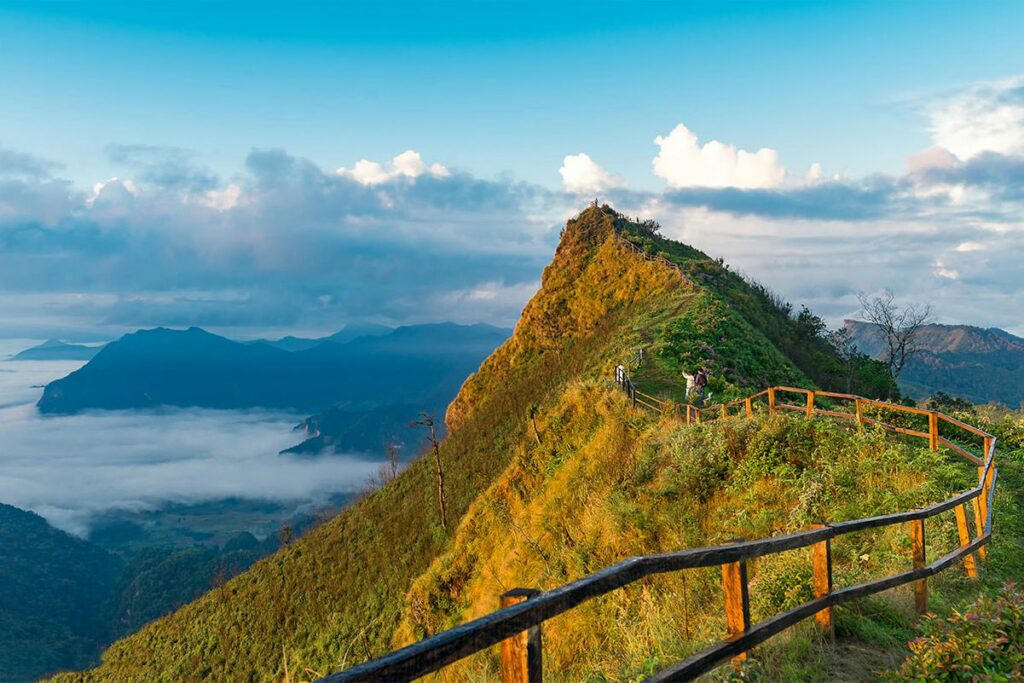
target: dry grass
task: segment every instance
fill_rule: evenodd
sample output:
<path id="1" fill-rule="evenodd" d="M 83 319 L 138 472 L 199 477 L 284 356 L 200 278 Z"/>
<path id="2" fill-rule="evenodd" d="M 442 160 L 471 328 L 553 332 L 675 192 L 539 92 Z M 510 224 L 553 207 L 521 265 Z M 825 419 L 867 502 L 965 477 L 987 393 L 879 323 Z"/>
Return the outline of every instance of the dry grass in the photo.
<path id="1" fill-rule="evenodd" d="M 491 487 L 474 502 L 450 551 L 440 556 L 411 587 L 396 646 L 495 610 L 499 594 L 515 586 L 550 589 L 630 556 L 712 544 L 733 537 L 758 538 L 805 528 L 815 519 L 841 520 L 901 510 L 939 501 L 958 486 L 968 487 L 971 468 L 877 432 L 859 433 L 828 421 L 810 422 L 795 416 L 758 417 L 688 428 L 671 419 L 657 420 L 631 410 L 619 394 L 600 383 L 582 382 L 566 390 L 555 410 L 539 418 L 545 445 L 524 448 Z M 688 571 L 645 580 L 586 603 L 544 624 L 545 667 L 552 680 L 634 680 L 718 640 L 723 632 L 719 570 Z M 761 558 L 749 566 L 753 618 L 758 621 L 810 598 L 810 559 L 806 549 Z M 908 564 L 909 546 L 900 529 L 884 529 L 837 539 L 833 546 L 838 586 L 889 575 Z M 487 652 L 446 669 L 442 680 L 482 680 L 496 675 L 495 652 Z M 951 518 L 934 531 L 934 539 L 955 540 Z"/>

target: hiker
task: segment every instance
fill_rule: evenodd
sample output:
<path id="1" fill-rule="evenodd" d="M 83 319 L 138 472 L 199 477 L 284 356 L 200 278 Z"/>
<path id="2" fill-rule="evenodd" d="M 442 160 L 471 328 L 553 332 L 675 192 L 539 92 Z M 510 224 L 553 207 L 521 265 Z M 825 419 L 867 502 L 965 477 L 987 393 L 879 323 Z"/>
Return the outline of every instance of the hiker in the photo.
<path id="1" fill-rule="evenodd" d="M 694 379 L 694 384 L 699 393 L 699 404 L 697 405 L 703 406 L 705 398 L 705 393 L 708 381 L 709 372 L 703 367 L 696 372 Z"/>

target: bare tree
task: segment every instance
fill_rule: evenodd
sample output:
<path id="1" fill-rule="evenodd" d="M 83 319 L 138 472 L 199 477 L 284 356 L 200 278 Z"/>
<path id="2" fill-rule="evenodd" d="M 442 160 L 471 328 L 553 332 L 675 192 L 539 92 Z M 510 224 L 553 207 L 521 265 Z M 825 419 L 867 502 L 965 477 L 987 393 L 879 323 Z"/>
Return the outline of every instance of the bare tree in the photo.
<path id="1" fill-rule="evenodd" d="M 397 477 L 399 466 L 399 455 L 402 445 L 395 441 L 390 441 L 386 446 L 387 457 L 388 481 L 392 480 Z"/>
<path id="2" fill-rule="evenodd" d="M 905 365 L 919 350 L 915 341 L 921 327 L 929 323 L 933 318 L 930 304 L 911 303 L 901 307 L 895 303 L 895 296 L 891 289 L 887 289 L 879 296 L 870 298 L 862 292 L 858 294 L 863 316 L 867 321 L 877 326 L 886 346 L 886 358 L 891 378 L 897 380 Z"/>
<path id="3" fill-rule="evenodd" d="M 442 465 L 440 450 L 440 442 L 436 439 L 435 420 L 433 415 L 424 412 L 420 414 L 420 418 L 412 423 L 412 426 L 423 426 L 427 428 L 428 432 L 428 438 L 434 458 L 440 521 L 441 527 L 446 530 L 447 526 L 444 486 L 444 475 Z"/>

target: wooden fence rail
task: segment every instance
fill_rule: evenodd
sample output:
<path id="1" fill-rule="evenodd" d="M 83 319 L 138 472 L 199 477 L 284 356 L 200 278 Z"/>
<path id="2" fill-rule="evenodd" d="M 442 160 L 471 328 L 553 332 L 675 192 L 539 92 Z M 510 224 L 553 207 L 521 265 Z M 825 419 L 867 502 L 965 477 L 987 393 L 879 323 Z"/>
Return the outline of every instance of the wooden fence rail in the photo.
<path id="1" fill-rule="evenodd" d="M 413 680 L 504 641 L 502 670 L 505 683 L 540 680 L 541 645 L 540 624 L 578 605 L 649 576 L 688 569 L 722 566 L 728 639 L 655 674 L 649 681 L 689 681 L 730 659 L 740 657 L 750 649 L 799 621 L 817 615 L 817 624 L 831 632 L 831 608 L 849 601 L 913 582 L 917 611 L 927 610 L 927 579 L 961 560 L 969 577 L 977 577 L 975 558 L 983 560 L 992 531 L 994 493 L 999 473 L 995 465 L 996 437 L 986 432 L 941 413 L 832 392 L 819 392 L 791 387 L 773 387 L 736 401 L 709 407 L 686 406 L 685 421 L 699 424 L 702 415 L 731 418 L 729 408 L 743 405 L 742 415 L 753 415 L 752 401 L 766 396 L 770 413 L 785 409 L 804 411 L 809 419 L 817 415 L 849 419 L 906 435 L 928 439 L 933 451 L 942 443 L 978 465 L 978 486 L 934 505 L 921 509 L 827 524 L 817 524 L 810 530 L 762 539 L 630 558 L 570 583 L 542 593 L 521 588 L 503 595 L 504 608 L 378 658 L 319 680 L 328 682 Z M 911 570 L 896 575 L 839 589 L 832 586 L 831 540 L 841 535 L 907 523 L 912 541 Z M 754 625 L 750 624 L 745 563 L 754 558 L 811 546 L 815 599 Z M 925 520 L 950 510 L 955 510 L 960 547 L 925 565 L 926 549 Z M 929 432 L 904 428 L 864 416 L 864 408 L 929 416 Z M 982 439 L 983 451 L 979 458 L 939 434 L 939 423 L 950 424 Z M 638 391 L 629 379 L 617 378 L 635 404 L 660 412 L 675 409 L 674 405 Z M 854 401 L 853 413 L 816 408 L 815 397 Z M 803 395 L 803 405 L 777 403 L 777 393 Z M 971 540 L 966 509 L 968 502 L 974 507 L 975 537 Z"/>
<path id="2" fill-rule="evenodd" d="M 660 255 L 649 253 L 616 230 L 613 234 L 619 242 L 636 253 L 647 261 L 655 262 L 667 266 L 676 272 L 681 278 L 685 282 L 692 285 L 692 281 L 685 273 L 682 266 Z"/>

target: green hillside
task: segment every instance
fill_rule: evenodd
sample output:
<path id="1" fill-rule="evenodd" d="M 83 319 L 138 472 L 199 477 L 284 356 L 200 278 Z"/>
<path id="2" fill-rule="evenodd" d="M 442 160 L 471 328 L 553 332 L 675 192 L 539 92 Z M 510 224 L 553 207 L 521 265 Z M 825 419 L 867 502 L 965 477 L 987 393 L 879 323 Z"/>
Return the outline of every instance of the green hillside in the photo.
<path id="1" fill-rule="evenodd" d="M 0 592 L 0 681 L 19 681 L 64 668 L 87 665 L 95 661 L 101 643 L 109 642 L 109 628 L 102 615 L 103 606 L 121 571 L 121 560 L 98 547 L 52 527 L 39 515 L 0 503 L 0 578 L 3 588 Z"/>
<path id="2" fill-rule="evenodd" d="M 650 224 L 630 222 L 606 207 L 588 209 L 568 223 L 540 291 L 527 305 L 513 335 L 466 382 L 445 416 L 450 430 L 440 452 L 445 467 L 448 530 L 439 525 L 432 458 L 420 458 L 401 476 L 231 581 L 108 648 L 100 668 L 60 680 L 303 680 L 344 668 L 497 606 L 499 590 L 516 584 L 549 588 L 637 552 L 673 549 L 739 535 L 754 537 L 800 527 L 815 518 L 836 519 L 933 502 L 964 483 L 971 473 L 930 452 L 879 437 L 778 416 L 693 428 L 631 408 L 608 379 L 640 346 L 649 349 L 638 376 L 645 390 L 679 399 L 680 374 L 709 365 L 716 399 L 738 396 L 771 384 L 817 385 L 877 396 L 893 393 L 879 364 L 863 359 L 848 373 L 824 340 L 824 328 L 810 312 L 796 313 L 707 255 L 656 236 Z M 692 575 L 686 584 L 647 582 L 550 622 L 550 664 L 571 679 L 582 677 L 632 678 L 722 633 L 708 606 L 718 581 Z M 880 631 L 891 647 L 910 634 L 908 617 L 876 600 L 846 621 L 848 631 L 865 637 Z M 879 538 L 877 555 L 858 546 L 842 549 L 844 579 L 878 574 L 906 556 L 898 538 Z M 786 591 L 804 568 L 795 564 L 764 568 L 759 580 L 762 612 L 800 597 Z M 491 674 L 494 663 L 484 654 L 453 670 L 468 676 Z M 899 628 L 871 630 L 878 612 Z"/>

